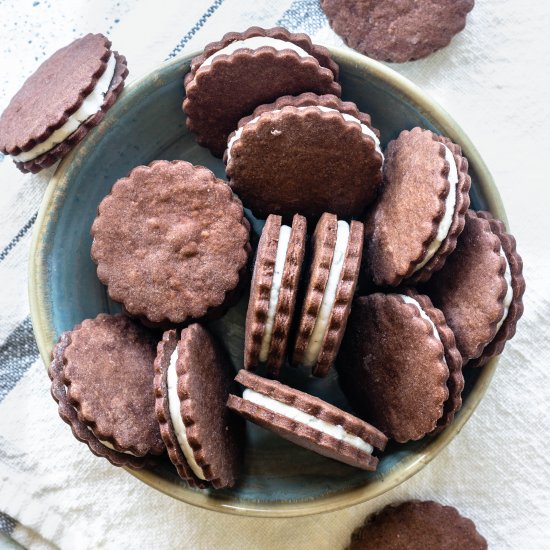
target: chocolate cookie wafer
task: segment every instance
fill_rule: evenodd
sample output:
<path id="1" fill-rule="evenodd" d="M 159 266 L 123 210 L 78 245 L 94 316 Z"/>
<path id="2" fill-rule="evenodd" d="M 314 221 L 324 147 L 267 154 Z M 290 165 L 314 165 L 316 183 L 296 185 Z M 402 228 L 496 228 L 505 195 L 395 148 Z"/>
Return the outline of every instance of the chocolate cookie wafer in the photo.
<path id="1" fill-rule="evenodd" d="M 108 459 L 114 465 L 140 469 L 155 462 L 153 455 L 160 455 L 165 449 L 161 437 L 154 409 L 153 374 L 156 341 L 145 328 L 124 316 L 100 314 L 94 320 L 86 320 L 72 330 L 62 334 L 52 353 L 52 360 L 48 372 L 52 381 L 51 392 L 58 405 L 61 418 L 70 425 L 76 438 L 87 444 L 94 454 Z"/>
<path id="2" fill-rule="evenodd" d="M 64 156 L 85 137 L 89 130 L 101 122 L 106 112 L 114 103 L 122 90 L 128 72 L 125 57 L 110 49 L 112 43 L 102 34 L 88 34 L 52 54 L 25 82 L 0 117 L 0 150 L 12 157 L 17 167 L 23 172 L 37 172 L 53 164 Z"/>
<path id="3" fill-rule="evenodd" d="M 154 384 L 156 400 L 156 411 L 162 437 L 166 445 L 170 459 L 181 477 L 194 487 L 206 488 L 210 486 L 218 489 L 235 485 L 242 463 L 242 455 L 244 447 L 244 421 L 225 407 L 230 392 L 234 392 L 235 386 L 233 381 L 234 371 L 222 351 L 205 328 L 198 324 L 193 324 L 182 331 L 179 341 L 175 330 L 166 331 L 158 347 L 158 353 L 154 364 L 155 368 Z"/>
<path id="4" fill-rule="evenodd" d="M 469 210 L 466 214 L 466 223 L 455 250 L 441 271 L 435 274 L 424 289 L 436 306 L 442 310 L 456 338 L 457 346 L 468 366 L 483 366 L 493 357 L 501 353 L 507 341 L 514 336 L 517 323 L 523 312 L 523 296 L 525 289 L 525 281 L 522 274 L 522 260 L 517 252 L 515 238 L 506 232 L 505 225 L 487 212 L 476 212 Z"/>
<path id="5" fill-rule="evenodd" d="M 300 446 L 330 458 L 364 470 L 375 470 L 379 460 L 372 455 L 374 449 L 384 450 L 387 438 L 374 427 L 320 399 L 277 382 L 263 378 L 245 370 L 240 370 L 235 380 L 245 386 L 242 398 L 236 395 L 230 395 L 227 403 L 229 408 L 252 422 L 261 426 Z"/>
<path id="6" fill-rule="evenodd" d="M 347 222 L 340 220 L 333 214 L 324 213 L 318 223 L 313 238 L 313 253 L 306 293 L 303 303 L 292 356 L 292 364 L 310 367 L 315 376 L 323 377 L 327 375 L 338 353 L 345 329 L 357 283 L 360 268 L 363 243 L 363 225 L 358 221 Z"/>
<path id="7" fill-rule="evenodd" d="M 325 211 L 346 218 L 359 216 L 374 199 L 382 180 L 381 166 L 383 161 L 378 130 L 372 127 L 369 115 L 360 112 L 353 103 L 340 101 L 337 97 L 328 95 L 318 96 L 310 93 L 296 97 L 283 97 L 272 104 L 259 106 L 251 116 L 241 119 L 237 130 L 230 136 L 224 157 L 230 184 L 246 206 L 260 219 L 272 213 L 288 219 L 295 213 L 299 213 L 316 222 Z"/>
<path id="8" fill-rule="evenodd" d="M 242 33 L 229 32 L 220 41 L 208 44 L 203 53 L 192 61 L 190 71 L 184 79 L 186 97 L 183 104 L 183 109 L 187 115 L 187 127 L 196 134 L 198 143 L 210 149 L 215 156 L 221 157 L 226 147 L 229 134 L 235 129 L 240 118 L 249 114 L 259 105 L 273 101 L 277 98 L 288 94 L 295 95 L 309 91 L 321 94 L 329 93 L 340 96 L 340 85 L 336 82 L 338 78 L 338 67 L 325 47 L 312 44 L 308 35 L 292 33 L 281 27 L 266 29 L 252 27 Z"/>
<path id="9" fill-rule="evenodd" d="M 464 382 L 461 371 L 461 360 L 451 332 L 446 325 L 443 315 L 432 306 L 429 298 L 410 292 L 407 294 L 387 294 L 377 293 L 357 299 L 354 303 L 337 365 L 340 386 L 356 412 L 391 438 L 400 443 L 418 439 L 443 427 L 450 422 L 461 403 L 460 395 Z"/>
<path id="10" fill-rule="evenodd" d="M 261 363 L 265 363 L 270 376 L 277 377 L 285 359 L 287 343 L 294 312 L 306 242 L 306 219 L 299 215 L 295 215 L 291 227 L 282 225 L 280 216 L 270 215 L 267 220 L 258 244 L 246 321 L 244 363 L 245 369 L 252 370 Z"/>

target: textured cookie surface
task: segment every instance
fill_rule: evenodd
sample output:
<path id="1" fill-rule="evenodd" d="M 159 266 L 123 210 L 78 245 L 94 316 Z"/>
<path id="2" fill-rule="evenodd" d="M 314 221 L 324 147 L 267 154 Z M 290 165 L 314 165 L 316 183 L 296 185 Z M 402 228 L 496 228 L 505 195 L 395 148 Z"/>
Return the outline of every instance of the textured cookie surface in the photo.
<path id="1" fill-rule="evenodd" d="M 228 407 L 253 422 L 272 431 L 296 444 L 328 457 L 362 469 L 374 470 L 379 460 L 370 454 L 334 437 L 323 433 L 309 425 L 289 418 L 232 394 L 228 401 Z M 362 439 L 377 449 L 383 450 L 388 439 L 374 427 L 320 399 L 275 381 L 266 379 L 241 369 L 235 380 L 248 388 L 331 424 L 343 427 L 346 432 Z"/>
<path id="2" fill-rule="evenodd" d="M 422 317 L 416 305 L 405 303 L 399 295 L 377 293 L 356 299 L 353 305 L 337 366 L 340 385 L 355 411 L 363 418 L 399 443 L 419 439 L 435 429 L 438 421 L 443 415 L 443 406 L 449 396 L 447 385 L 449 370 L 444 360 L 443 344 L 434 334 L 432 325 Z"/>
<path id="3" fill-rule="evenodd" d="M 340 85 L 335 81 L 338 77 L 338 67 L 331 58 L 327 49 L 313 44 L 307 35 L 290 33 L 284 28 L 263 29 L 253 26 L 243 33 L 228 32 L 220 41 L 207 45 L 204 52 L 192 61 L 191 70 L 185 77 L 186 98 L 183 104 L 183 109 L 187 115 L 187 127 L 196 134 L 198 143 L 209 148 L 215 156 L 221 157 L 227 145 L 227 137 L 235 129 L 240 118 L 249 114 L 260 104 L 267 103 L 287 94 L 296 95 L 307 91 L 340 95 Z M 297 45 L 309 55 L 304 58 L 290 48 L 278 51 L 267 45 L 257 49 L 239 49 L 229 55 L 221 55 L 208 66 L 200 67 L 206 59 L 231 43 L 254 37 L 265 37 L 281 40 Z"/>
<path id="4" fill-rule="evenodd" d="M 447 139 L 420 128 L 409 131 L 403 131 L 397 139 L 388 144 L 384 169 L 384 184 L 375 208 L 371 209 L 366 220 L 365 254 L 367 275 L 378 285 L 399 285 L 403 279 L 409 278 L 410 282 L 429 279 L 432 272 L 442 267 L 446 258 L 455 248 L 457 238 L 464 226 L 464 216 L 469 203 L 470 178 L 467 173 L 468 163 L 461 155 L 460 148 Z M 429 246 L 436 238 L 439 225 L 445 213 L 445 201 L 451 189 L 448 177 L 450 168 L 445 156 L 445 145 L 453 154 L 457 168 L 456 201 L 448 233 L 430 260 L 420 269 L 416 270 L 426 256 Z"/>
<path id="5" fill-rule="evenodd" d="M 274 110 L 267 111 L 263 106 L 257 110 L 259 118 L 255 123 L 248 117 L 239 122 L 239 135 L 230 136 L 230 147 L 225 157 L 231 186 L 257 217 L 264 218 L 271 213 L 282 215 L 286 220 L 295 213 L 299 213 L 316 222 L 324 212 L 330 212 L 344 218 L 359 216 L 374 198 L 381 182 L 382 153 L 377 150 L 377 138 L 363 132 L 360 123 L 344 119 L 340 112 L 322 110 L 311 104 L 310 95 L 273 103 Z M 328 96 L 317 97 L 317 106 L 335 109 L 340 102 Z M 367 117 L 357 117 L 376 137 L 377 131 L 368 125 Z M 350 110 L 350 102 L 345 102 L 343 108 Z"/>
<path id="6" fill-rule="evenodd" d="M 114 465 L 126 465 L 136 468 L 144 467 L 151 460 L 148 454 L 162 454 L 164 448 L 154 410 L 153 375 L 153 363 L 155 355 L 155 340 L 142 326 L 121 315 L 110 316 L 101 313 L 97 318 L 85 321 L 69 332 L 64 333 L 54 349 L 49 374 L 52 381 L 52 395 L 59 405 L 60 416 L 71 426 L 74 434 L 79 440 L 86 442 L 94 454 L 108 458 Z M 99 441 L 105 442 L 114 448 L 109 448 Z"/>
<path id="7" fill-rule="evenodd" d="M 327 16 L 334 31 L 341 36 L 350 47 L 370 57 L 384 61 L 403 62 L 422 58 L 448 45 L 452 38 L 465 27 L 467 14 L 471 11 L 474 5 L 474 0 L 386 0 L 382 2 L 375 0 L 321 0 L 321 6 Z"/>
<path id="8" fill-rule="evenodd" d="M 228 293 L 237 287 L 240 274 L 246 265 L 249 248 L 249 225 L 243 217 L 243 208 L 226 183 L 218 179 L 208 169 L 182 161 L 155 161 L 151 165 L 137 167 L 128 176 L 115 183 L 111 192 L 100 204 L 92 229 L 92 257 L 97 265 L 98 278 L 107 285 L 110 298 L 121 303 L 129 314 L 145 318 L 154 323 L 181 323 L 190 318 L 201 318 L 210 310 L 223 304 Z"/>

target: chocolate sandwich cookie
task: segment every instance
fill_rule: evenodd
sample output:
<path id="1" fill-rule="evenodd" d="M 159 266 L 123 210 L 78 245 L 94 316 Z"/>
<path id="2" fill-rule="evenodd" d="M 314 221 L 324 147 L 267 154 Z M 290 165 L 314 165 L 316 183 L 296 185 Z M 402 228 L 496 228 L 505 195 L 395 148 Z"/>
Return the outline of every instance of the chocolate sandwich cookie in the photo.
<path id="1" fill-rule="evenodd" d="M 461 404 L 461 394 L 464 384 L 461 367 L 461 357 L 456 347 L 452 331 L 448 327 L 442 313 L 433 307 L 428 297 L 408 290 L 407 294 L 387 294 L 378 293 L 358 298 L 354 303 L 337 365 L 340 385 L 344 393 L 359 416 L 376 426 L 389 437 L 400 443 L 419 439 L 427 434 L 440 430 L 450 423 Z"/>
<path id="2" fill-rule="evenodd" d="M 359 216 L 374 198 L 382 179 L 381 167 L 383 160 L 378 131 L 372 127 L 369 114 L 360 113 L 354 103 L 344 102 L 331 95 L 318 96 L 310 93 L 296 97 L 283 97 L 272 104 L 258 107 L 252 115 L 239 121 L 239 128 L 230 136 L 224 157 L 230 184 L 246 206 L 258 217 L 263 219 L 271 213 L 278 214 L 287 219 L 295 213 L 300 213 L 310 220 L 318 220 L 323 212 L 329 211 L 342 217 Z"/>
<path id="3" fill-rule="evenodd" d="M 99 279 L 106 285 L 110 297 L 123 305 L 129 314 L 155 324 L 176 324 L 203 317 L 223 305 L 229 293 L 237 287 L 240 277 L 245 272 L 249 250 L 249 223 L 244 217 L 242 204 L 225 182 L 219 179 L 208 169 L 182 161 L 156 161 L 147 166 L 138 166 L 128 176 L 117 181 L 109 194 L 101 203 L 91 231 L 93 238 L 91 253 L 96 264 Z"/>
<path id="4" fill-rule="evenodd" d="M 215 156 L 221 157 L 226 147 L 229 134 L 235 129 L 240 118 L 249 114 L 259 105 L 273 101 L 277 98 L 288 94 L 295 95 L 309 91 L 321 94 L 329 93 L 339 96 L 341 91 L 338 80 L 338 66 L 331 58 L 328 50 L 321 46 L 312 44 L 308 35 L 291 33 L 282 27 L 267 29 L 252 27 L 242 33 L 229 32 L 220 41 L 208 44 L 202 54 L 192 60 L 190 71 L 184 79 L 186 97 L 182 107 L 187 116 L 187 128 L 196 134 L 198 143 L 210 149 Z"/>
<path id="5" fill-rule="evenodd" d="M 122 90 L 128 72 L 125 57 L 110 49 L 112 43 L 102 34 L 88 34 L 52 54 L 25 82 L 0 117 L 0 150 L 11 157 L 22 172 L 37 172 L 53 164 L 64 156 L 85 137 L 89 130 L 101 122 L 106 112 L 114 103 Z"/>
<path id="6" fill-rule="evenodd" d="M 52 381 L 51 392 L 58 405 L 61 418 L 70 425 L 76 438 L 87 444 L 95 455 L 106 458 L 114 465 L 139 469 L 154 463 L 154 455 L 161 455 L 165 450 L 155 413 L 155 402 L 153 383 L 156 341 L 146 329 L 125 316 L 100 314 L 94 320 L 86 320 L 72 330 L 62 334 L 52 353 L 52 359 L 48 372 Z"/>
<path id="7" fill-rule="evenodd" d="M 388 440 L 379 430 L 348 413 L 320 399 L 275 381 L 266 379 L 245 370 L 240 370 L 235 380 L 245 386 L 242 397 L 230 395 L 227 404 L 229 408 L 254 423 L 259 425 L 300 446 L 327 457 L 361 469 L 375 471 L 379 459 L 372 455 L 375 448 L 383 451 Z"/>
<path id="8" fill-rule="evenodd" d="M 162 437 L 166 445 L 170 459 L 175 466 L 180 476 L 192 486 L 201 488 L 212 487 L 219 489 L 233 486 L 236 482 L 242 463 L 242 454 L 244 446 L 244 421 L 225 406 L 230 392 L 235 390 L 234 371 L 219 347 L 205 328 L 198 324 L 193 324 L 182 331 L 179 341 L 175 330 L 166 331 L 158 347 L 158 353 L 154 364 L 155 370 L 154 384 L 156 399 L 156 411 Z"/>
<path id="9" fill-rule="evenodd" d="M 419 550 L 487 550 L 487 542 L 484 537 L 479 534 L 473 522 L 459 513 L 454 507 L 442 505 L 433 501 L 423 501 L 414 500 L 397 504 L 389 505 L 380 511 L 368 517 L 363 525 L 353 532 L 348 550 Z"/>
<path id="10" fill-rule="evenodd" d="M 261 363 L 266 363 L 269 376 L 277 377 L 285 358 L 288 337 L 293 317 L 306 243 L 306 219 L 299 215 L 295 215 L 291 227 L 282 224 L 280 216 L 270 215 L 267 219 L 258 245 L 246 321 L 244 363 L 245 369 L 252 370 Z"/>
<path id="11" fill-rule="evenodd" d="M 387 146 L 384 170 L 384 185 L 376 204 L 370 211 L 365 222 L 365 267 L 368 278 L 380 286 L 397 286 L 405 279 L 407 284 L 425 281 L 436 271 L 442 268 L 447 257 L 455 248 L 457 239 L 464 226 L 464 216 L 470 202 L 468 195 L 471 183 L 468 173 L 468 162 L 462 155 L 460 147 L 444 137 L 419 128 L 410 131 L 406 130 Z"/>
<path id="12" fill-rule="evenodd" d="M 386 0 L 382 2 L 375 0 L 321 0 L 321 6 L 329 20 L 329 24 L 336 33 L 341 36 L 348 46 L 368 56 L 382 61 L 405 62 L 425 57 L 449 44 L 453 36 L 465 28 L 467 14 L 474 8 L 474 0 Z"/>
<path id="13" fill-rule="evenodd" d="M 292 364 L 311 367 L 314 375 L 320 377 L 327 375 L 338 353 L 345 329 L 357 283 L 360 268 L 363 243 L 363 225 L 359 222 L 338 220 L 334 214 L 324 213 L 317 225 L 312 239 L 313 245 L 313 254 L 310 267 L 309 277 L 292 356 Z"/>
<path id="14" fill-rule="evenodd" d="M 442 270 L 434 275 L 424 289 L 436 306 L 442 310 L 456 338 L 456 343 L 466 365 L 476 367 L 483 366 L 493 357 L 501 353 L 507 341 L 514 336 L 517 322 L 523 313 L 522 299 L 525 289 L 525 281 L 522 274 L 523 262 L 517 251 L 514 237 L 506 232 L 505 225 L 487 212 L 476 212 L 469 210 L 466 214 L 466 222 L 455 251 L 448 259 Z"/>

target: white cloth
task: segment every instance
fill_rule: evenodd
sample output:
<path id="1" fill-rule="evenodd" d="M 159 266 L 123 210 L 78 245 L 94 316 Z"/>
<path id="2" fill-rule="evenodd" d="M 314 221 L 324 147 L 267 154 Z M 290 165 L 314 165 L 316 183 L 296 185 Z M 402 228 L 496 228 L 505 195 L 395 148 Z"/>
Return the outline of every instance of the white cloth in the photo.
<path id="1" fill-rule="evenodd" d="M 38 176 L 21 175 L 7 158 L 0 166 L 0 527 L 26 548 L 142 548 L 329 549 L 345 547 L 351 532 L 368 513 L 390 502 L 413 497 L 435 499 L 455 506 L 476 522 L 493 549 L 550 547 L 550 425 L 548 421 L 550 345 L 550 231 L 548 165 L 550 109 L 548 99 L 548 75 L 550 12 L 546 1 L 483 0 L 469 16 L 467 28 L 445 49 L 419 62 L 391 66 L 436 98 L 455 118 L 473 140 L 494 174 L 525 264 L 526 279 L 525 312 L 514 340 L 507 346 L 491 386 L 477 411 L 454 441 L 429 465 L 395 490 L 371 502 L 327 515 L 285 520 L 243 518 L 197 509 L 158 493 L 124 471 L 94 457 L 59 418 L 49 391 L 49 382 L 32 338 L 27 297 L 27 260 L 32 222 L 52 169 Z M 341 45 L 341 40 L 330 30 L 315 0 L 203 0 L 166 2 L 59 0 L 55 2 L 0 1 L 0 110 L 43 58 L 86 31 L 105 32 L 129 61 L 130 80 L 156 66 L 173 52 L 192 52 L 230 30 L 243 30 L 251 25 L 271 26 L 280 21 L 292 30 L 309 32 L 316 42 Z"/>

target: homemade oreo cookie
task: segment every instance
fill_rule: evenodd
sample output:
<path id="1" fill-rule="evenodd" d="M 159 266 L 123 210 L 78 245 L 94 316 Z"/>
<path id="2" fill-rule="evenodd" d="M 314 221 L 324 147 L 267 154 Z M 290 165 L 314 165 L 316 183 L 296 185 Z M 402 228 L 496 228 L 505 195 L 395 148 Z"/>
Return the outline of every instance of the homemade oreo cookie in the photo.
<path id="1" fill-rule="evenodd" d="M 125 57 L 110 49 L 112 43 L 102 34 L 88 34 L 52 54 L 25 82 L 0 117 L 0 150 L 11 157 L 22 172 L 37 172 L 53 164 L 64 156 L 85 137 L 89 130 L 98 124 L 119 96 L 128 73 Z"/>
<path id="2" fill-rule="evenodd" d="M 337 364 L 340 386 L 357 414 L 374 425 L 389 437 L 400 443 L 418 439 L 448 425 L 461 405 L 461 394 L 464 384 L 460 354 L 456 347 L 453 334 L 446 323 L 442 313 L 433 307 L 428 297 L 410 291 L 406 294 L 387 294 L 377 293 L 355 300 Z"/>
<path id="3" fill-rule="evenodd" d="M 315 376 L 323 377 L 327 375 L 337 355 L 345 330 L 360 270 L 363 241 L 363 225 L 359 222 L 338 220 L 334 214 L 324 213 L 318 223 L 313 236 L 313 251 L 306 294 L 303 302 L 297 334 L 292 355 L 292 364 L 310 367 Z"/>
<path id="4" fill-rule="evenodd" d="M 305 250 L 306 238 L 306 219 L 299 215 L 295 215 L 291 227 L 282 224 L 280 216 L 272 215 L 267 218 L 258 246 L 247 313 L 245 337 L 244 365 L 247 370 L 253 369 L 261 363 L 266 363 L 269 376 L 277 377 L 285 358 L 287 342 L 293 317 Z"/>
<path id="5" fill-rule="evenodd" d="M 227 185 L 206 168 L 179 161 L 156 161 L 147 166 L 140 166 L 132 170 L 128 176 L 117 181 L 109 194 L 101 203 L 91 231 L 93 238 L 91 253 L 96 264 L 98 277 L 106 285 L 110 297 L 124 306 L 126 312 L 149 323 L 165 325 L 181 323 L 210 314 L 222 306 L 245 272 L 249 251 L 249 224 L 244 216 L 242 204 Z"/>
<path id="6" fill-rule="evenodd" d="M 289 387 L 276 381 L 266 379 L 241 369 L 235 379 L 246 387 L 241 398 L 235 395 L 230 395 L 227 404 L 229 408 L 254 423 L 273 432 L 298 445 L 327 457 L 364 470 L 375 470 L 379 460 L 372 455 L 374 449 L 384 450 L 387 439 L 380 431 L 350 414 L 318 398 Z"/>
<path id="7" fill-rule="evenodd" d="M 288 219 L 296 212 L 315 222 L 325 212 L 331 212 L 343 218 L 359 216 L 374 199 L 382 180 L 383 155 L 380 148 L 379 132 L 371 126 L 370 115 L 360 112 L 354 103 L 341 101 L 336 96 L 307 93 L 296 97 L 282 97 L 272 104 L 259 106 L 251 116 L 241 119 L 237 130 L 230 137 L 224 159 L 227 165 L 226 170 L 231 186 L 240 197 L 244 205 L 252 210 L 256 217 L 264 218 L 273 213 Z"/>
<path id="8" fill-rule="evenodd" d="M 181 477 L 194 487 L 204 488 L 210 486 L 217 489 L 230 487 L 235 484 L 241 467 L 244 444 L 244 421 L 225 406 L 230 392 L 236 388 L 233 379 L 235 373 L 227 359 L 206 329 L 195 323 L 182 331 L 179 341 L 175 330 L 166 331 L 158 347 L 158 353 L 154 365 L 155 370 L 154 383 L 156 399 L 156 411 L 162 437 L 166 445 L 170 459 Z"/>
<path id="9" fill-rule="evenodd" d="M 378 286 L 398 286 L 404 279 L 407 284 L 428 280 L 433 272 L 442 268 L 447 257 L 455 248 L 457 239 L 464 226 L 464 216 L 470 202 L 468 193 L 471 185 L 467 160 L 462 156 L 460 147 L 444 137 L 420 128 L 402 132 L 397 139 L 388 144 L 384 169 L 384 185 L 377 201 L 365 219 L 365 267 L 367 275 Z"/>
<path id="10" fill-rule="evenodd" d="M 478 367 L 483 366 L 493 357 L 501 353 L 507 340 L 514 336 L 517 322 L 523 313 L 522 299 L 525 289 L 525 281 L 522 274 L 523 262 L 517 251 L 514 237 L 507 233 L 504 224 L 487 212 L 476 212 L 469 210 L 466 214 L 466 222 L 455 251 L 448 259 L 443 269 L 432 277 L 424 290 L 432 299 L 434 304 L 443 311 L 449 325 L 455 334 L 457 346 L 466 365 Z"/>
<path id="11" fill-rule="evenodd" d="M 386 0 L 382 2 L 375 0 L 321 0 L 321 6 L 328 18 L 330 25 L 336 33 L 342 37 L 348 46 L 372 58 L 384 61 L 403 62 L 422 58 L 448 45 L 453 37 L 465 28 L 467 14 L 474 8 L 474 0 Z"/>
<path id="12" fill-rule="evenodd" d="M 281 27 L 266 29 L 252 27 L 242 33 L 229 32 L 219 41 L 207 45 L 203 53 L 192 60 L 190 71 L 184 79 L 186 97 L 183 103 L 183 109 L 187 115 L 187 128 L 196 134 L 198 143 L 208 148 L 216 156 L 221 157 L 226 147 L 229 134 L 235 129 L 240 118 L 249 114 L 259 105 L 273 101 L 277 98 L 288 94 L 295 95 L 308 91 L 323 94 L 328 93 L 340 96 L 341 89 L 338 83 L 338 66 L 330 57 L 329 51 L 324 47 L 312 44 L 310 38 L 304 34 L 294 34 Z"/>
<path id="13" fill-rule="evenodd" d="M 142 326 L 124 316 L 100 314 L 94 320 L 86 320 L 72 330 L 62 334 L 52 353 L 52 360 L 48 372 L 52 381 L 51 392 L 58 405 L 61 418 L 70 425 L 76 438 L 87 444 L 95 455 L 107 458 L 114 465 L 140 469 L 155 462 L 153 455 L 161 455 L 165 450 L 155 413 L 155 399 L 153 389 L 153 369 L 156 341 Z"/>

